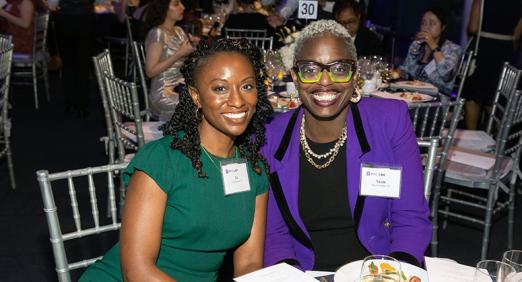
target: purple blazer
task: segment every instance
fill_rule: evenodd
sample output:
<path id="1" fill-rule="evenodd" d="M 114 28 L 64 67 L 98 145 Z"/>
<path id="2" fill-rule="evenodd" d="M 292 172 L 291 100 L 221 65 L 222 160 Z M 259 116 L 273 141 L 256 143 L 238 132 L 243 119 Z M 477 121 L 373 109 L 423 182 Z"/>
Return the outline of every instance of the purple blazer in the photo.
<path id="1" fill-rule="evenodd" d="M 423 175 L 418 147 L 406 104 L 402 101 L 366 98 L 360 101 L 355 108 L 351 107 L 347 117 L 347 137 L 346 150 L 348 198 L 359 241 L 372 254 L 391 254 L 398 259 L 419 264 L 423 262 L 423 256 L 431 239 L 432 227 L 429 217 L 429 208 L 423 194 Z M 284 260 L 296 260 L 301 268 L 309 271 L 314 265 L 314 253 L 309 235 L 299 213 L 298 203 L 300 146 L 299 137 L 299 130 L 304 110 L 300 108 L 294 111 L 278 115 L 267 125 L 267 142 L 262 150 L 270 165 L 270 187 L 268 204 L 264 264 L 269 266 Z M 402 165 L 401 194 L 400 199 L 359 196 L 359 188 L 361 163 Z"/>

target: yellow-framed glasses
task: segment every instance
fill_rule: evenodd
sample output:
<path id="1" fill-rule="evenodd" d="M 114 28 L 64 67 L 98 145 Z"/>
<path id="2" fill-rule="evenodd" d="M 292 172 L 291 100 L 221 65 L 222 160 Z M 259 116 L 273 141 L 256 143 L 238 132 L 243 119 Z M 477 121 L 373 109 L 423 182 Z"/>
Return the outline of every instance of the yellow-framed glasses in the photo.
<path id="1" fill-rule="evenodd" d="M 356 62 L 352 60 L 344 59 L 346 60 L 340 60 L 325 64 L 320 63 L 312 61 L 297 61 L 294 67 L 294 71 L 298 74 L 299 80 L 303 83 L 316 83 L 320 81 L 322 77 L 324 70 L 328 70 L 327 71 L 328 76 L 332 82 L 341 83 L 345 83 L 350 82 L 352 78 L 356 68 Z"/>

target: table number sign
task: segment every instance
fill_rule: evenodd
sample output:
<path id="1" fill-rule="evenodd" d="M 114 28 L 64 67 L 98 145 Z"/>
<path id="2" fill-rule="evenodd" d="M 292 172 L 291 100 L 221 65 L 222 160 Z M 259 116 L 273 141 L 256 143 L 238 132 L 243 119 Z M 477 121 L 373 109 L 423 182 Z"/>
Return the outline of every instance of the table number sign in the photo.
<path id="1" fill-rule="evenodd" d="M 298 9 L 298 18 L 301 19 L 317 19 L 318 10 L 319 8 L 318 1 L 314 0 L 299 0 Z"/>

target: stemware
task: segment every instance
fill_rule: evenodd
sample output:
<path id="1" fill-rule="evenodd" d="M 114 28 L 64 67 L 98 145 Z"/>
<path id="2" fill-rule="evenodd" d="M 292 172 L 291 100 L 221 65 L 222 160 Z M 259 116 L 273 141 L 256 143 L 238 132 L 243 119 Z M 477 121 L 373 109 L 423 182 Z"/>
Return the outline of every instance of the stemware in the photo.
<path id="1" fill-rule="evenodd" d="M 474 278 L 473 282 L 515 282 L 514 276 L 516 273 L 514 268 L 510 265 L 506 263 L 494 260 L 484 260 L 478 262 L 475 269 Z"/>
<path id="2" fill-rule="evenodd" d="M 514 267 L 516 272 L 522 272 L 522 250 L 509 250 L 503 253 L 502 262 L 506 263 Z"/>
<path id="3" fill-rule="evenodd" d="M 362 264 L 359 279 L 360 282 L 400 282 L 401 265 L 400 265 L 399 261 L 391 257 L 383 255 L 373 255 L 365 258 Z"/>

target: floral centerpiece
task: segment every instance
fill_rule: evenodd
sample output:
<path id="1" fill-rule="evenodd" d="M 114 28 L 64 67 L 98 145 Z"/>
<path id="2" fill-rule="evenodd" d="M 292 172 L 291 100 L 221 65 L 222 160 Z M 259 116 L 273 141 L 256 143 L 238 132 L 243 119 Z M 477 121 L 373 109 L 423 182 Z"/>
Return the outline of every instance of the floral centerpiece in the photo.
<path id="1" fill-rule="evenodd" d="M 278 37 L 278 41 L 284 43 L 285 45 L 279 49 L 286 71 L 290 71 L 293 65 L 294 53 L 294 46 L 295 41 L 299 35 L 300 32 L 294 26 L 290 28 L 290 27 L 285 26 L 276 33 Z"/>

